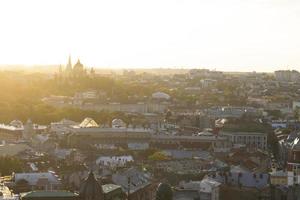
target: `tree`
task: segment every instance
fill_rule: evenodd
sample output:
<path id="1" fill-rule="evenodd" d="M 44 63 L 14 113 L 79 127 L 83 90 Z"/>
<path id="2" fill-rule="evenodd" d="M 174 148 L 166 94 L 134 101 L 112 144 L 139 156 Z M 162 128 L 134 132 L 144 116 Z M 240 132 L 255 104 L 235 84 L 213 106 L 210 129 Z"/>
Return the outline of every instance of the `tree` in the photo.
<path id="1" fill-rule="evenodd" d="M 173 198 L 173 194 L 172 189 L 169 184 L 164 183 L 160 183 L 157 190 L 156 195 L 156 200 L 172 200 Z"/>
<path id="2" fill-rule="evenodd" d="M 296 109 L 294 111 L 294 117 L 295 119 L 299 120 L 299 108 L 297 106 Z"/>
<path id="3" fill-rule="evenodd" d="M 148 159 L 154 161 L 158 161 L 167 160 L 168 158 L 169 157 L 162 152 L 158 152 L 160 151 L 156 152 L 148 157 Z"/>
<path id="4" fill-rule="evenodd" d="M 23 179 L 21 179 L 17 181 L 15 187 L 15 192 L 19 193 L 21 192 L 25 192 L 30 190 L 30 186 L 27 180 Z"/>
<path id="5" fill-rule="evenodd" d="M 11 175 L 13 171 L 14 172 L 21 172 L 23 167 L 23 165 L 21 161 L 18 158 L 5 156 L 6 157 L 0 157 L 0 174 L 5 176 L 7 175 Z"/>

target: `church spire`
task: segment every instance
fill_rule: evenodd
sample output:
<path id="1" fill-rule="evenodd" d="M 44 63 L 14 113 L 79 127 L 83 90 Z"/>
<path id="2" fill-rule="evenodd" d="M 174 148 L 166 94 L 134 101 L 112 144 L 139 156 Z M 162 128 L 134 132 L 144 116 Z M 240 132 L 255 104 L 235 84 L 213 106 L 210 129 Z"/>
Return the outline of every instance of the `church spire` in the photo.
<path id="1" fill-rule="evenodd" d="M 82 200 L 103 200 L 104 198 L 104 192 L 103 192 L 101 184 L 97 181 L 92 171 L 91 170 L 87 178 L 83 183 L 80 188 L 79 195 Z"/>
<path id="2" fill-rule="evenodd" d="M 69 55 L 68 62 L 66 67 L 66 71 L 71 71 L 72 69 L 71 56 L 72 55 Z"/>

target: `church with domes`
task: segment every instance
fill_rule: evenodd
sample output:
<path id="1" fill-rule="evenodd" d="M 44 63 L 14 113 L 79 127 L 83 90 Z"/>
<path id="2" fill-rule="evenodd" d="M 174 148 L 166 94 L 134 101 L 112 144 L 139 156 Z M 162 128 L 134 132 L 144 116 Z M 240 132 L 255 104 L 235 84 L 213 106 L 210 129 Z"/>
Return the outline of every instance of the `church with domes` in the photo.
<path id="1" fill-rule="evenodd" d="M 84 66 L 80 61 L 80 59 L 78 59 L 74 66 L 72 63 L 71 56 L 69 56 L 67 64 L 63 70 L 63 68 L 61 65 L 59 68 L 59 74 L 64 77 L 71 78 L 79 78 L 87 75 L 87 71 Z"/>

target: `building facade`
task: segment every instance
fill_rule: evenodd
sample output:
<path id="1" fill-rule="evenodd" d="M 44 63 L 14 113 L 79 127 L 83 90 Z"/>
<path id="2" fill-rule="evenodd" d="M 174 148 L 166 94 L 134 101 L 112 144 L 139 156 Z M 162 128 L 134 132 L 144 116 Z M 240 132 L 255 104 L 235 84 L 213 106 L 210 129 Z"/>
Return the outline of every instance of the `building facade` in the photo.
<path id="1" fill-rule="evenodd" d="M 252 147 L 264 150 L 267 150 L 267 133 L 248 132 L 222 132 L 221 135 L 224 135 L 229 137 L 229 139 L 232 143 L 233 144 L 241 144 Z"/>

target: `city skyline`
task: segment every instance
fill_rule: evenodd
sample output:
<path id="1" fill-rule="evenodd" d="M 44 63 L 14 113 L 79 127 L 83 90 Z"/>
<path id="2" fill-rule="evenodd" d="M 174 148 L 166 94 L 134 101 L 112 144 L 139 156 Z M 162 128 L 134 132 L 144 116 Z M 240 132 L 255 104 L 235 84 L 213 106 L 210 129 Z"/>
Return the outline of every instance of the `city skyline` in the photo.
<path id="1" fill-rule="evenodd" d="M 109 2 L 101 1 L 45 1 L 41 2 L 33 0 L 25 1 L 14 0 L 0 2 L 0 20 L 2 25 L 0 53 L 1 57 L 0 65 L 53 65 L 66 64 L 66 58 L 70 53 L 74 60 L 79 57 L 86 66 L 104 68 L 204 68 L 225 71 L 248 71 L 269 72 L 281 69 L 291 69 L 300 70 L 300 60 L 298 56 L 300 52 L 300 41 L 298 37 L 300 30 L 297 26 L 300 22 L 300 3 L 296 1 L 265 0 L 261 1 L 247 1 L 240 2 L 236 0 L 221 1 L 217 0 L 211 1 L 153 1 L 149 2 L 132 0 L 124 2 L 119 0 Z"/>

